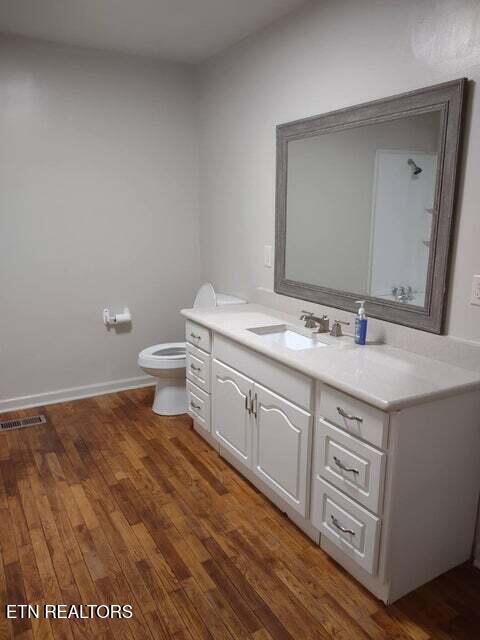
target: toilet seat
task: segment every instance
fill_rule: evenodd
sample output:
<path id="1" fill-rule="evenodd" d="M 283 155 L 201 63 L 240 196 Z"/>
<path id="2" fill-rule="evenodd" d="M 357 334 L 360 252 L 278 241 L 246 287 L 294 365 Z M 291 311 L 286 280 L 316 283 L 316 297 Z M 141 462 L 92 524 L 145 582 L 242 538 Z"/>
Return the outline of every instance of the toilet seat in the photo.
<path id="1" fill-rule="evenodd" d="M 153 412 L 160 415 L 171 416 L 183 414 L 188 411 L 188 401 L 186 389 L 186 343 L 182 342 L 157 344 L 142 350 L 138 356 L 138 365 L 143 371 L 156 379 L 156 387 L 153 405 Z M 201 308 L 209 308 L 231 304 L 245 303 L 245 300 L 224 294 L 217 294 L 210 283 L 205 283 L 199 290 L 195 299 L 194 307 Z"/>
<path id="2" fill-rule="evenodd" d="M 186 342 L 178 342 L 176 343 L 164 343 L 151 346 L 141 351 L 138 357 L 138 363 L 140 367 L 152 369 L 176 369 L 181 367 L 185 367 L 186 355 Z"/>

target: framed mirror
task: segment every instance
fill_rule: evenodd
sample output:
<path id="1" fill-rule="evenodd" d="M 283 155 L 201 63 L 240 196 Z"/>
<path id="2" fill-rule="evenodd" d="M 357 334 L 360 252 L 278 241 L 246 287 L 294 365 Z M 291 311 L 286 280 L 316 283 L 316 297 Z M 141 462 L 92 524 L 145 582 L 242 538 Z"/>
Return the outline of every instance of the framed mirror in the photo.
<path id="1" fill-rule="evenodd" d="M 277 126 L 275 292 L 354 312 L 358 298 L 367 300 L 367 314 L 373 317 L 440 334 L 443 328 L 462 118 L 466 79 L 455 81 Z"/>

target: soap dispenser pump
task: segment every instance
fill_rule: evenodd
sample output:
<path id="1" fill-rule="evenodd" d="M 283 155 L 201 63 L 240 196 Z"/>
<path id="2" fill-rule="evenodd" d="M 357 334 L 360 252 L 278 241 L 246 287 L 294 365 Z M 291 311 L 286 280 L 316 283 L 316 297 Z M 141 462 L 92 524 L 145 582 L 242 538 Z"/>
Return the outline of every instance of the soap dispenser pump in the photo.
<path id="1" fill-rule="evenodd" d="M 359 345 L 366 345 L 367 325 L 367 319 L 365 309 L 365 300 L 360 300 L 355 303 L 360 305 L 357 316 L 355 322 L 355 343 Z"/>

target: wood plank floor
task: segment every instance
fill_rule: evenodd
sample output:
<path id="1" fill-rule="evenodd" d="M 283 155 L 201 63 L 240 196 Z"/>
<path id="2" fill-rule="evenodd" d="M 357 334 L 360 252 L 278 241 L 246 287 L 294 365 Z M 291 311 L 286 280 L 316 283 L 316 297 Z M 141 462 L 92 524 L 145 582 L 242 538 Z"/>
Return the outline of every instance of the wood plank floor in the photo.
<path id="1" fill-rule="evenodd" d="M 189 418 L 159 418 L 151 412 L 152 389 L 143 389 L 46 407 L 49 424 L 0 434 L 0 638 L 43 639 L 111 638 L 196 640 L 201 639 L 299 640 L 320 639 L 471 640 L 480 639 L 480 571 L 464 565 L 386 608 L 345 573 L 193 432 Z M 131 620 L 6 620 L 5 603 L 133 604 L 135 614 Z M 16 418 L 39 413 L 39 408 L 9 415 Z"/>

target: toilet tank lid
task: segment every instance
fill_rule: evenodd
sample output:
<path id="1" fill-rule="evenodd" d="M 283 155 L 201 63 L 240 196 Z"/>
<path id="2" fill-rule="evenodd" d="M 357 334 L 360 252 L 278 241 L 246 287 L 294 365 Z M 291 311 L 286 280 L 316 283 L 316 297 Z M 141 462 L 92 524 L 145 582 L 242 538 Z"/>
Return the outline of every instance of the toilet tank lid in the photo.
<path id="1" fill-rule="evenodd" d="M 228 294 L 216 293 L 212 284 L 207 282 L 201 286 L 197 293 L 194 303 L 194 308 L 209 308 L 217 306 L 221 306 L 231 304 L 243 304 L 247 302 L 245 300 Z"/>
<path id="2" fill-rule="evenodd" d="M 216 294 L 217 306 L 232 304 L 245 304 L 246 300 L 240 298 L 229 294 L 218 293 Z"/>
<path id="3" fill-rule="evenodd" d="M 214 289 L 211 283 L 207 282 L 202 285 L 199 289 L 195 298 L 193 306 L 195 308 L 204 308 L 215 307 L 217 303 L 217 297 Z"/>

